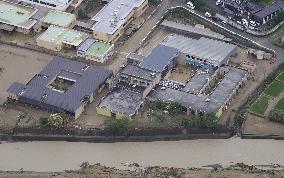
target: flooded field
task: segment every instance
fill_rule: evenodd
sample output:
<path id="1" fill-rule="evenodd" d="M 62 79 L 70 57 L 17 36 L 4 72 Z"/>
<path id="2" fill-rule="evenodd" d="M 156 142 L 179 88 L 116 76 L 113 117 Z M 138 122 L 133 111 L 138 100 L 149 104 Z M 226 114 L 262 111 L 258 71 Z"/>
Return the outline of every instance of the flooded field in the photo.
<path id="1" fill-rule="evenodd" d="M 143 166 L 161 166 L 186 168 L 191 167 L 204 167 L 215 164 L 220 164 L 225 167 L 233 164 L 242 162 L 246 164 L 260 166 L 258 167 L 268 168 L 273 164 L 284 165 L 284 142 L 273 140 L 242 140 L 238 138 L 224 140 L 195 140 L 171 142 L 127 143 L 82 143 L 60 142 L 32 142 L 2 143 L 0 146 L 0 170 L 12 170 L 16 171 L 21 169 L 31 171 L 37 171 L 41 172 L 52 171 L 60 171 L 74 169 L 78 169 L 83 161 L 87 161 L 92 164 L 97 163 L 102 163 L 103 165 L 116 167 L 121 169 L 125 169 L 122 163 L 137 163 Z"/>

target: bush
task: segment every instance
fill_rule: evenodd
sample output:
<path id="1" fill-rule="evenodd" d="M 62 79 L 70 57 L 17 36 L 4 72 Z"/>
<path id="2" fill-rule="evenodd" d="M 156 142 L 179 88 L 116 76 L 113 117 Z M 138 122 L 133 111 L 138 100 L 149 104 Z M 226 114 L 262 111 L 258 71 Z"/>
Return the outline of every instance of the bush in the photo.
<path id="1" fill-rule="evenodd" d="M 277 110 L 273 110 L 270 115 L 269 118 L 270 121 L 272 121 L 284 124 L 284 112 Z"/>
<path id="2" fill-rule="evenodd" d="M 183 108 L 181 104 L 177 102 L 168 102 L 158 101 L 154 101 L 150 103 L 150 108 L 153 110 L 167 110 L 171 115 L 176 114 L 181 112 Z"/>
<path id="3" fill-rule="evenodd" d="M 82 162 L 82 164 L 80 166 L 81 169 L 85 169 L 89 167 L 90 165 L 88 161 L 86 161 Z"/>
<path id="4" fill-rule="evenodd" d="M 111 118 L 106 121 L 106 129 L 110 130 L 113 134 L 125 133 L 130 127 L 131 125 L 131 120 L 127 118 L 117 119 Z"/>
<path id="5" fill-rule="evenodd" d="M 78 11 L 78 16 L 80 19 L 84 19 L 88 18 L 88 16 L 86 12 L 87 11 L 80 8 Z"/>
<path id="6" fill-rule="evenodd" d="M 58 114 L 51 114 L 48 120 L 48 125 L 51 127 L 58 128 L 62 128 L 64 123 L 64 121 L 62 117 Z"/>
<path id="7" fill-rule="evenodd" d="M 41 118 L 39 119 L 40 123 L 40 126 L 45 127 L 49 125 L 48 118 Z"/>
<path id="8" fill-rule="evenodd" d="M 219 129 L 220 129 L 221 125 L 219 124 L 219 120 L 214 113 L 209 113 L 202 116 L 194 116 L 190 121 L 188 124 L 188 129 L 193 128 L 204 129 L 210 131 L 215 131 Z"/>
<path id="9" fill-rule="evenodd" d="M 207 4 L 205 0 L 191 0 L 192 2 L 195 6 L 195 8 L 203 12 L 208 11 L 208 9 Z"/>

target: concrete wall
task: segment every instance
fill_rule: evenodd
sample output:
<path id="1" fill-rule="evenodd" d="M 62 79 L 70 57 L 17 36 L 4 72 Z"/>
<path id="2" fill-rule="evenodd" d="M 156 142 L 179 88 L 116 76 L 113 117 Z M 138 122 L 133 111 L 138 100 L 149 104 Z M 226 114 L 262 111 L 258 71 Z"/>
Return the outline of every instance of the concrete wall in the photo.
<path id="1" fill-rule="evenodd" d="M 45 41 L 42 40 L 38 38 L 36 40 L 37 45 L 43 48 L 49 49 L 55 51 L 59 51 L 63 48 L 62 44 L 58 44 Z"/>
<path id="2" fill-rule="evenodd" d="M 112 113 L 111 115 L 111 111 L 105 108 L 96 107 L 96 109 L 97 113 L 104 116 L 111 117 Z"/>

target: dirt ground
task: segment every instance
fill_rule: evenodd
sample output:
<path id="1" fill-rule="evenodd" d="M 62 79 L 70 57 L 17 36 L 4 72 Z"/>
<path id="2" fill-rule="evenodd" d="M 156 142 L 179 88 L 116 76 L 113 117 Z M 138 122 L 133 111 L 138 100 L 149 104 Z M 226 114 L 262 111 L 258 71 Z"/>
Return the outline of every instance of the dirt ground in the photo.
<path id="1" fill-rule="evenodd" d="M 170 76 L 169 76 L 168 80 L 171 80 L 183 83 L 186 83 L 189 78 L 193 75 L 194 75 L 195 71 L 187 66 L 183 65 L 178 65 L 174 68 L 176 69 L 172 71 Z"/>
<path id="2" fill-rule="evenodd" d="M 6 90 L 8 89 L 11 84 L 15 82 L 26 83 L 36 74 L 40 72 L 45 65 L 50 61 L 51 57 L 50 55 L 33 52 L 23 49 L 5 45 L 0 45 L 0 54 L 1 58 L 0 63 L 0 67 L 3 68 L 3 72 L 0 76 L 1 85 L 0 86 L 0 100 L 5 100 L 7 96 Z"/>
<path id="3" fill-rule="evenodd" d="M 159 177 L 163 178 L 167 177 L 178 178 L 178 177 L 185 178 L 248 178 L 282 178 L 284 174 L 284 171 L 263 171 L 255 169 L 253 166 L 247 166 L 244 168 L 222 169 L 193 169 L 195 168 L 189 169 L 165 168 L 166 167 L 153 167 L 147 168 L 145 172 L 137 165 L 132 166 L 130 170 L 121 170 L 113 168 L 103 166 L 99 164 L 96 164 L 80 170 L 74 171 L 59 172 L 49 173 L 25 172 L 21 171 L 17 172 L 0 172 L 0 177 L 5 178 L 70 178 L 76 177 L 85 178 L 90 177 L 103 178 L 107 177 L 116 178 L 143 178 L 141 177 L 155 178 Z"/>

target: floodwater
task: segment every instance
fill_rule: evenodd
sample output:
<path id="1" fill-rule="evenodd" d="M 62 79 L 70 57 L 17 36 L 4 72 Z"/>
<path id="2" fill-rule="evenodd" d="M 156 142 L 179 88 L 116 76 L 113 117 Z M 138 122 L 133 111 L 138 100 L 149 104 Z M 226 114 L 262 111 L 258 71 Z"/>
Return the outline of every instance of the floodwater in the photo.
<path id="1" fill-rule="evenodd" d="M 238 138 L 222 140 L 193 140 L 183 141 L 161 142 L 149 142 L 145 143 L 139 142 L 106 143 L 52 142 L 27 142 L 5 143 L 0 144 L 0 170 L 11 171 L 16 171 L 22 169 L 28 171 L 36 171 L 40 172 L 51 171 L 61 171 L 74 169 L 78 169 L 83 161 L 87 161 L 92 164 L 96 163 L 100 163 L 107 166 L 111 166 L 119 168 L 123 168 L 122 163 L 137 163 L 143 166 L 155 166 L 180 167 L 184 168 L 191 167 L 201 167 L 214 164 L 220 164 L 226 167 L 233 164 L 242 162 L 251 165 L 268 165 L 275 164 L 284 165 L 284 141 L 276 140 L 242 140 Z"/>

